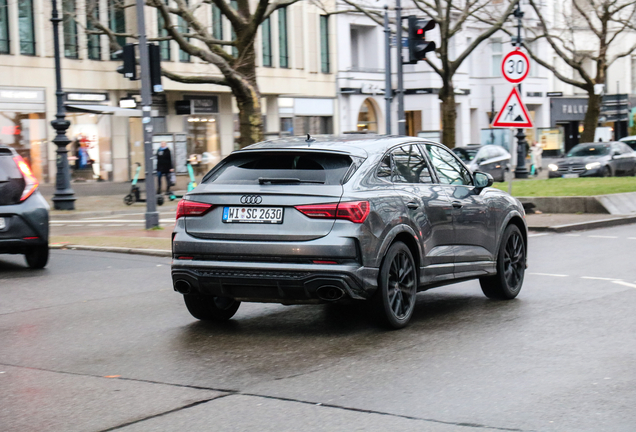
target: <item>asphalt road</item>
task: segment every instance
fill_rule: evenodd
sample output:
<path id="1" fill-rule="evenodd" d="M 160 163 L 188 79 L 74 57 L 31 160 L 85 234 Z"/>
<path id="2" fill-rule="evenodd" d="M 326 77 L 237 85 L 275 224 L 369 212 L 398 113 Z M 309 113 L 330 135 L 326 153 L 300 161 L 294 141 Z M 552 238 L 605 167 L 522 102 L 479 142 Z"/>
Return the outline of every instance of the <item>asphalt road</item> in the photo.
<path id="1" fill-rule="evenodd" d="M 530 266 L 520 297 L 512 302 L 487 301 L 474 281 L 420 293 L 412 325 L 402 331 L 381 330 L 361 308 L 243 304 L 232 321 L 223 325 L 204 324 L 191 318 L 169 280 L 169 259 L 76 251 L 54 251 L 48 268 L 42 271 L 28 271 L 20 257 L 0 256 L 0 431 L 207 431 L 479 431 L 483 430 L 544 431 L 636 431 L 636 267 L 634 263 L 636 229 L 633 225 L 572 234 L 535 235 L 530 242 Z"/>

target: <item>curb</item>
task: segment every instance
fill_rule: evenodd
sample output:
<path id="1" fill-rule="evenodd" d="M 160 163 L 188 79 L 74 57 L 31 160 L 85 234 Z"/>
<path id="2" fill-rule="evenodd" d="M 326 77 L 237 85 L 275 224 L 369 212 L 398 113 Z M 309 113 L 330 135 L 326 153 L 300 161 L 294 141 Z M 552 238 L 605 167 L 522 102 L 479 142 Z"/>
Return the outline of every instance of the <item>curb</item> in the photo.
<path id="1" fill-rule="evenodd" d="M 86 245 L 49 245 L 50 249 L 67 250 L 79 250 L 103 252 L 120 253 L 151 256 L 162 257 L 172 257 L 172 251 L 167 250 L 151 249 L 130 248 L 120 247 L 84 246 Z"/>
<path id="2" fill-rule="evenodd" d="M 564 232 L 584 230 L 617 226 L 636 223 L 636 216 L 629 216 L 625 217 L 620 217 L 609 219 L 583 222 L 545 227 L 546 226 L 528 227 L 528 231 L 543 232 L 551 232 L 560 233 Z"/>

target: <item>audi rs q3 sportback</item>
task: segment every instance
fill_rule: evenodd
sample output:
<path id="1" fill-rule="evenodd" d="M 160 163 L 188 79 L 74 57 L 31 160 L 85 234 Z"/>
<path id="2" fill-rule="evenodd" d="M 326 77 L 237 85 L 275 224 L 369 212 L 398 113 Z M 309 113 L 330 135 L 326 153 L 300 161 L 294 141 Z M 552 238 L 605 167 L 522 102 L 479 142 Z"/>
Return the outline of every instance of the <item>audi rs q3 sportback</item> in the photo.
<path id="1" fill-rule="evenodd" d="M 313 304 L 352 301 L 368 301 L 375 310 L 378 318 L 391 328 L 401 328 L 408 323 L 413 313 L 417 292 L 459 281 L 479 279 L 483 293 L 492 299 L 512 299 L 518 295 L 524 279 L 527 249 L 527 229 L 523 207 L 514 197 L 491 187 L 493 178 L 482 172 L 471 173 L 454 154 L 442 145 L 411 137 L 363 137 L 349 136 L 344 138 L 286 139 L 258 143 L 232 153 L 204 176 L 200 185 L 185 196 L 178 206 L 172 246 L 173 257 L 172 274 L 174 289 L 183 295 L 188 310 L 196 318 L 203 320 L 228 320 L 235 314 L 241 302 L 275 302 L 285 304 Z"/>

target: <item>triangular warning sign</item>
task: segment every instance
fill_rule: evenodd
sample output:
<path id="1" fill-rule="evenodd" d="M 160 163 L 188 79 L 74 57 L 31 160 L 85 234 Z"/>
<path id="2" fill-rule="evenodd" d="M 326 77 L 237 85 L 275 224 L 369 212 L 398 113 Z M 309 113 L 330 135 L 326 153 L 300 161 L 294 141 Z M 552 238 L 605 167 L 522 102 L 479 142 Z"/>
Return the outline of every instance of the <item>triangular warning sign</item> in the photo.
<path id="1" fill-rule="evenodd" d="M 516 127 L 520 128 L 527 127 L 533 127 L 532 121 L 524 104 L 522 103 L 520 95 L 516 87 L 513 87 L 511 92 L 492 125 L 492 127 Z"/>

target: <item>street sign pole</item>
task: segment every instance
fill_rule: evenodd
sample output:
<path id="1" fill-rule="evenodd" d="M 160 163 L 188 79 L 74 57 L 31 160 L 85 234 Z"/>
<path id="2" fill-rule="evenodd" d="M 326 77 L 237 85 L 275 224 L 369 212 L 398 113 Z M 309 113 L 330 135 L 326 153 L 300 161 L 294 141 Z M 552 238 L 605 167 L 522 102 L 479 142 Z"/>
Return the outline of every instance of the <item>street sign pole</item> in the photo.
<path id="1" fill-rule="evenodd" d="M 144 7 L 144 0 L 136 0 L 136 8 L 139 39 L 139 49 L 141 72 L 142 119 L 144 147 L 146 198 L 145 229 L 149 229 L 159 226 L 159 216 L 156 206 L 156 192 L 153 159 L 152 136 L 153 128 L 151 114 L 151 87 L 149 57 L 149 52 L 145 30 Z"/>
<path id="2" fill-rule="evenodd" d="M 396 0 L 396 35 L 397 43 L 396 41 L 397 51 L 397 70 L 398 86 L 397 90 L 398 104 L 398 135 L 402 136 L 406 135 L 406 124 L 404 109 L 404 99 L 403 76 L 403 57 L 402 53 L 403 49 L 402 32 L 401 0 Z"/>
<path id="3" fill-rule="evenodd" d="M 385 109 L 386 135 L 391 135 L 391 108 L 392 94 L 391 71 L 391 59 L 390 52 L 391 48 L 390 44 L 391 34 L 389 23 L 388 6 L 385 5 L 384 20 L 385 44 Z"/>
<path id="4" fill-rule="evenodd" d="M 518 128 L 516 136 L 518 145 L 517 146 L 517 165 L 515 169 L 515 178 L 519 178 L 523 179 L 528 178 L 529 174 L 525 161 L 526 157 L 526 145 L 527 147 L 526 135 L 523 128 Z M 522 46 L 521 29 L 521 20 L 524 15 L 520 7 L 521 2 L 518 0 L 514 16 L 518 19 L 517 28 L 517 38 L 515 44 L 519 50 Z M 518 85 L 519 94 L 522 95 L 521 79 Z M 529 69 L 529 63 L 526 72 L 526 76 Z"/>

